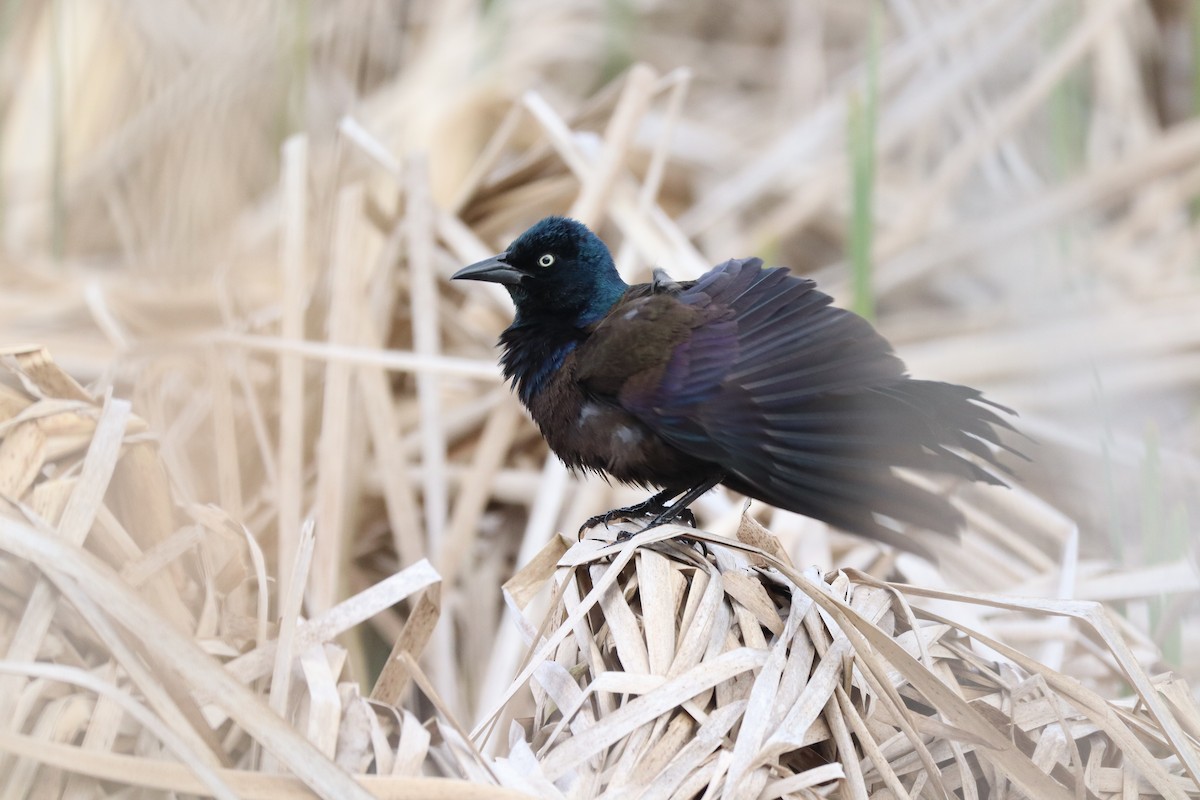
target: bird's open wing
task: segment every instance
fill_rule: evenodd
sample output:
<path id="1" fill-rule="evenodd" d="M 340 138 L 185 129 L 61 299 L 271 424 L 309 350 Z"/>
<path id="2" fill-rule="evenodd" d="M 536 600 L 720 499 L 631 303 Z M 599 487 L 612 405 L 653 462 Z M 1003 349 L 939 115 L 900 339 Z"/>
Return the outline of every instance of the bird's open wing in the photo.
<path id="1" fill-rule="evenodd" d="M 842 528 L 894 541 L 898 539 L 875 518 L 876 514 L 950 534 L 958 528 L 959 514 L 943 499 L 899 478 L 892 467 L 909 467 L 996 482 L 993 477 L 959 453 L 963 450 L 994 462 L 989 443 L 999 444 L 994 426 L 1006 424 L 972 388 L 910 379 L 888 344 L 864 319 L 830 304 L 832 298 L 781 268 L 763 270 L 759 259 L 726 261 L 694 283 L 670 292 L 646 292 L 619 305 L 581 348 L 579 380 L 589 392 L 612 399 L 676 448 L 728 471 L 730 487 L 772 504 L 830 522 Z"/>

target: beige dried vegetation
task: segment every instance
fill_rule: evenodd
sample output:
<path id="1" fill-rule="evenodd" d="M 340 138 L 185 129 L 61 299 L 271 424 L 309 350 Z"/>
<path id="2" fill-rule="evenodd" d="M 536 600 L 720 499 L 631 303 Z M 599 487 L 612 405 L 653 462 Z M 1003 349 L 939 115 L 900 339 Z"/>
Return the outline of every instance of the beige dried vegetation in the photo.
<path id="1" fill-rule="evenodd" d="M 1200 797 L 1200 576 L 1195 545 L 1200 254 L 1194 199 L 1200 183 L 1200 123 L 1191 117 L 1191 50 L 1185 3 L 1128 0 L 937 2 L 767 3 L 753 13 L 716 2 L 215 2 L 52 2 L 0 13 L 0 260 L 0 796 L 437 797 Z M 852 128 L 866 103 L 876 116 L 870 251 L 876 320 L 918 375 L 973 384 L 1020 411 L 1030 456 L 1010 490 L 944 485 L 969 522 L 935 565 L 715 491 L 696 506 L 703 532 L 668 527 L 616 543 L 617 528 L 575 542 L 580 520 L 638 495 L 563 471 L 498 377 L 493 344 L 512 307 L 498 287 L 450 287 L 446 277 L 546 213 L 570 213 L 601 230 L 631 280 L 659 264 L 683 279 L 726 257 L 757 253 L 809 275 L 851 303 Z"/>

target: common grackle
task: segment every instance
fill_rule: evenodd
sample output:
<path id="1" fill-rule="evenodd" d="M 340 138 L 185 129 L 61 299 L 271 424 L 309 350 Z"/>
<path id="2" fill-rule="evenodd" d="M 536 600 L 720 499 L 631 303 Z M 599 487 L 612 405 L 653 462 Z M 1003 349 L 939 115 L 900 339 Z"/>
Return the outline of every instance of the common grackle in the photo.
<path id="1" fill-rule="evenodd" d="M 879 516 L 947 534 L 956 533 L 962 516 L 942 497 L 905 480 L 893 468 L 900 467 L 1002 483 L 963 454 L 997 465 L 991 445 L 1001 446 L 996 427 L 1012 428 L 995 410 L 1011 413 L 966 386 L 910 379 L 888 342 L 863 318 L 839 308 L 809 280 L 791 276 L 785 268 L 764 269 L 758 258 L 728 260 L 694 281 L 676 283 L 659 270 L 651 283 L 628 286 L 618 275 L 607 246 L 580 221 L 548 216 L 520 235 L 504 253 L 459 270 L 451 277 L 504 284 L 516 305 L 515 321 L 501 336 L 503 370 L 554 452 L 571 468 L 596 471 L 624 482 L 662 490 L 641 504 L 594 517 L 584 526 L 642 514 L 653 515 L 648 528 L 677 518 L 691 502 L 719 483 L 750 497 L 906 548 L 924 550 L 880 521 Z"/>

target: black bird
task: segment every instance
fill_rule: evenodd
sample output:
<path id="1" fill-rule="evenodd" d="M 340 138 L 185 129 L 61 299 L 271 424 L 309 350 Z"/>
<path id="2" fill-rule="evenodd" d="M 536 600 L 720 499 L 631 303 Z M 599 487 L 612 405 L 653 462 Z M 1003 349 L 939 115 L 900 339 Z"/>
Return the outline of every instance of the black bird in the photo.
<path id="1" fill-rule="evenodd" d="M 719 483 L 750 497 L 909 549 L 924 549 L 880 522 L 880 516 L 942 533 L 956 534 L 962 517 L 944 498 L 904 480 L 893 468 L 900 467 L 1002 483 L 963 454 L 997 465 L 991 445 L 1002 446 L 996 428 L 1012 428 L 995 410 L 1012 413 L 966 386 L 910 379 L 888 342 L 863 318 L 839 308 L 809 280 L 791 276 L 786 268 L 764 269 L 759 258 L 727 260 L 695 281 L 675 283 L 658 270 L 652 283 L 629 286 L 619 277 L 607 246 L 580 221 L 548 216 L 523 233 L 501 254 L 459 270 L 451 278 L 494 282 L 506 286 L 516 306 L 515 322 L 501 334 L 503 370 L 554 452 L 571 468 L 594 471 L 660 492 L 641 504 L 594 517 L 585 526 L 640 514 L 654 515 L 647 528 L 678 518 L 692 501 Z"/>

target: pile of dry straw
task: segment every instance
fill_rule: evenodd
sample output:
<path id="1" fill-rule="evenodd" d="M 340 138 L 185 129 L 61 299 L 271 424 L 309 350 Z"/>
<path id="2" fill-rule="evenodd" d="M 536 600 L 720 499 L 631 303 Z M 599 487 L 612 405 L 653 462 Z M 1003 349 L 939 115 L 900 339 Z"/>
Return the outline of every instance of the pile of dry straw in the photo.
<path id="1" fill-rule="evenodd" d="M 28 4 L 6 17 L 3 214 L 5 287 L 0 309 L 0 796 L 441 797 L 1200 797 L 1196 576 L 1184 489 L 1200 476 L 1194 413 L 1198 243 L 1190 199 L 1200 185 L 1200 123 L 1179 121 L 1177 20 L 1129 1 L 890 3 L 886 21 L 867 4 L 792 4 L 728 19 L 720 3 L 378 3 L 324 4 Z M 873 285 L 882 327 L 919 375 L 976 384 L 1021 412 L 1036 458 L 1011 490 L 947 486 L 969 526 L 936 566 L 716 492 L 697 508 L 705 532 L 658 529 L 625 541 L 556 535 L 629 494 L 565 475 L 499 380 L 491 344 L 511 312 L 503 293 L 447 286 L 446 277 L 546 212 L 570 213 L 603 231 L 630 278 L 659 263 L 682 279 L 727 256 L 762 253 L 848 295 L 844 253 L 852 210 L 846 130 L 867 103 L 875 112 Z"/>

